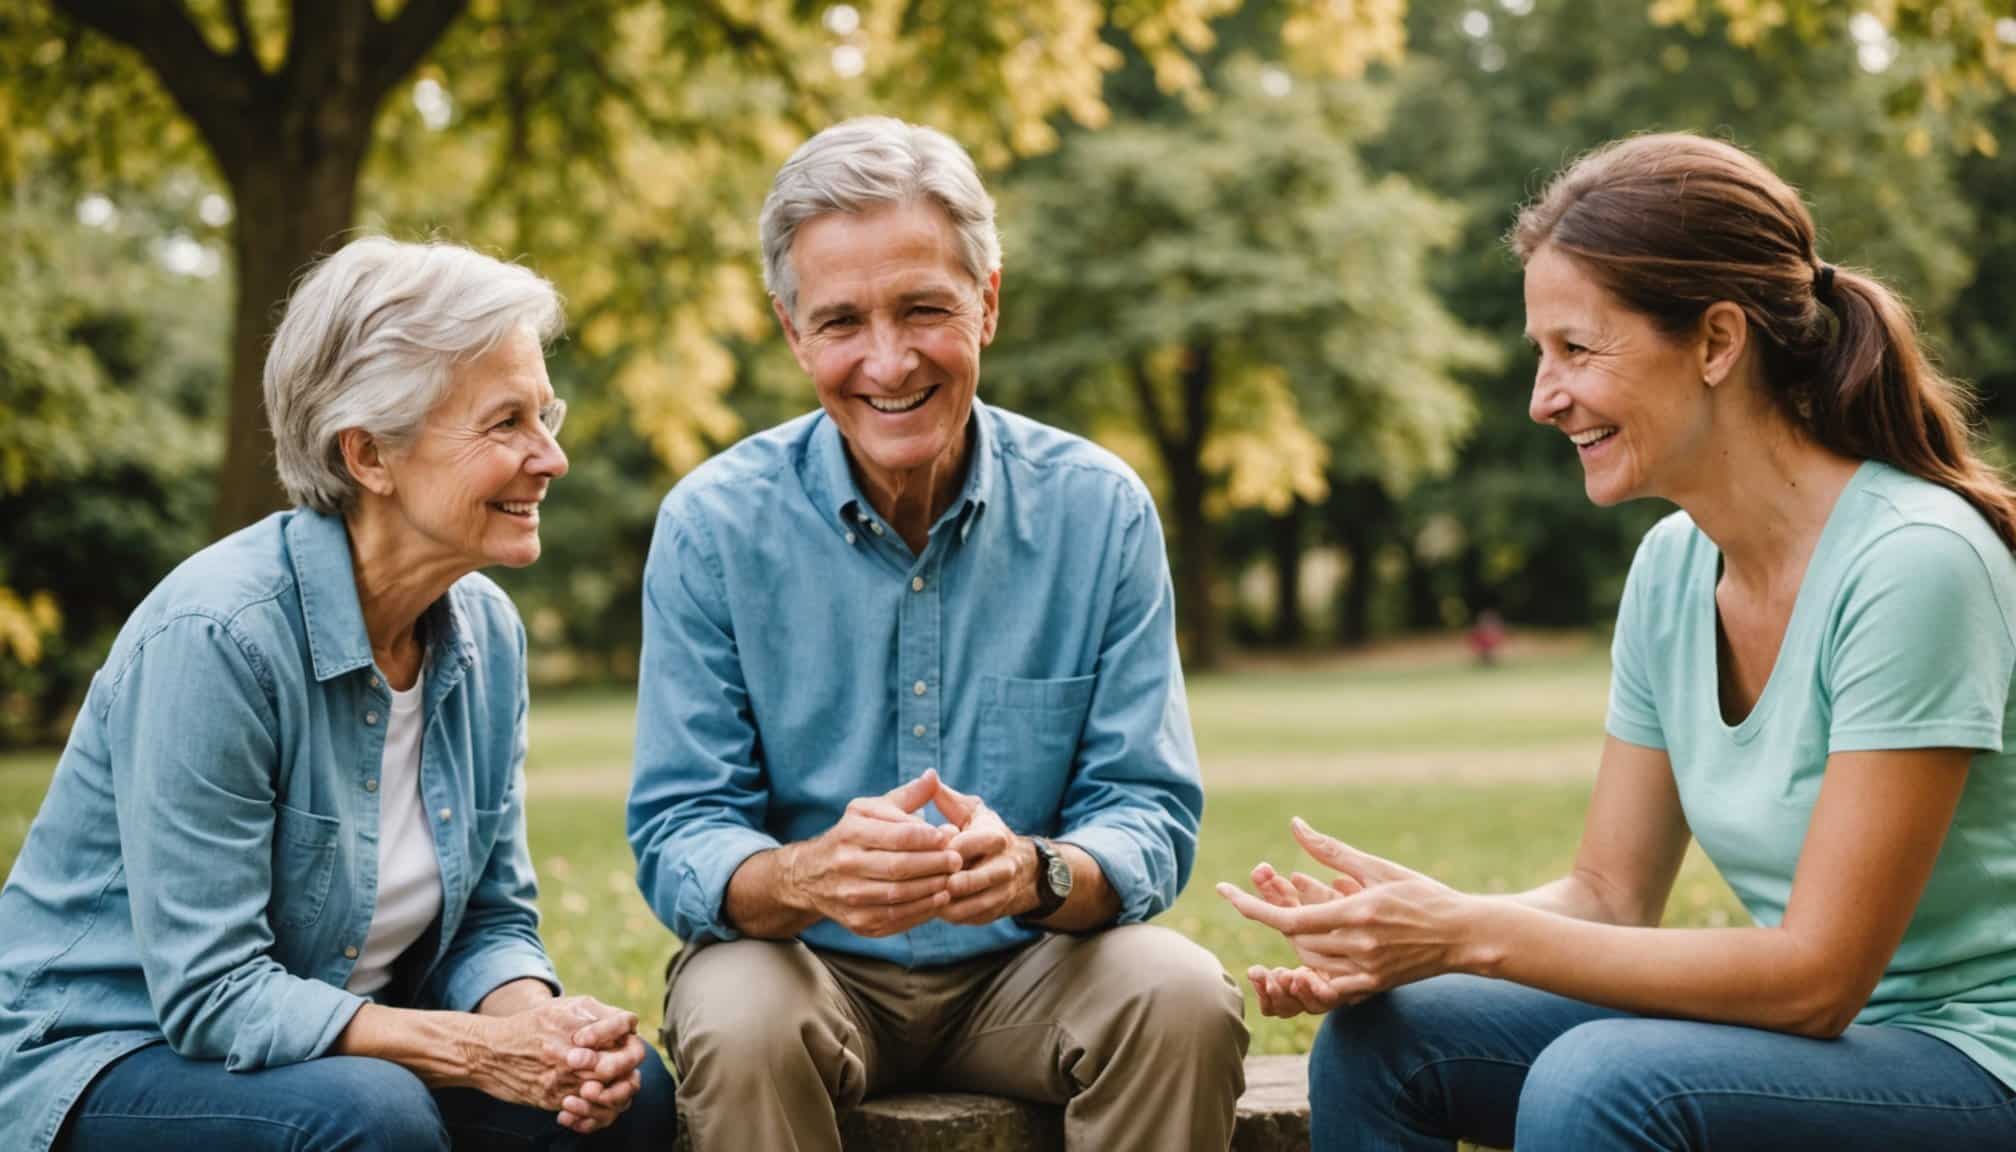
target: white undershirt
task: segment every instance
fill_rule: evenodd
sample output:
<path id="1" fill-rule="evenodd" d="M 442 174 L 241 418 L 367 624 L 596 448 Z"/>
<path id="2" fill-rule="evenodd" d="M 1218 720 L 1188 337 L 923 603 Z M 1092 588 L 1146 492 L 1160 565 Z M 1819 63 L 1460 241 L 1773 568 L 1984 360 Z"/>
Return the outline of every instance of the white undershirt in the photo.
<path id="1" fill-rule="evenodd" d="M 423 675 L 409 690 L 392 694 L 377 792 L 380 807 L 377 900 L 364 947 L 346 986 L 349 991 L 362 995 L 375 994 L 390 982 L 395 961 L 422 936 L 439 912 L 442 902 L 440 872 L 420 788 Z"/>

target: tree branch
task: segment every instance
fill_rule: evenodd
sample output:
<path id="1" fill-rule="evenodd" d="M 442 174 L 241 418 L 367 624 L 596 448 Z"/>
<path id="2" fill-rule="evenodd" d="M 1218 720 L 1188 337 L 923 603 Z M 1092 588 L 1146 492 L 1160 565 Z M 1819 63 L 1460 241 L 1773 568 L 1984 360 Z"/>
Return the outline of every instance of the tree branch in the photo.
<path id="1" fill-rule="evenodd" d="M 370 33 L 366 59 L 370 62 L 365 87 L 373 105 L 416 68 L 451 26 L 467 10 L 468 0 L 410 0 L 392 20 L 376 22 Z"/>
<path id="2" fill-rule="evenodd" d="M 259 63 L 255 38 L 251 28 L 245 0 L 229 0 L 228 11 L 237 44 L 236 55 L 246 67 L 255 72 L 263 73 L 263 69 Z"/>
<path id="3" fill-rule="evenodd" d="M 170 96 L 195 125 L 227 176 L 240 167 L 249 143 L 241 119 L 257 98 L 263 74 L 213 50 L 189 15 L 176 0 L 50 0 L 54 8 L 82 26 L 133 50 L 158 78 Z"/>

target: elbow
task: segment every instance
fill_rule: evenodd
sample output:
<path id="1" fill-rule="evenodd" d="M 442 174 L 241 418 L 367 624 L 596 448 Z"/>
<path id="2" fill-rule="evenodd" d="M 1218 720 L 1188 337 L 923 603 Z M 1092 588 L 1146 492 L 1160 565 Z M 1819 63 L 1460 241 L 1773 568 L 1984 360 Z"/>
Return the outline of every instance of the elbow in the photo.
<path id="1" fill-rule="evenodd" d="M 1836 982 L 1816 981 L 1812 991 L 1792 997 L 1788 1018 L 1779 1023 L 1781 1030 L 1807 1038 L 1825 1040 L 1837 1039 L 1853 1024 L 1867 1003 L 1870 989 L 1861 988 L 1843 988 Z"/>

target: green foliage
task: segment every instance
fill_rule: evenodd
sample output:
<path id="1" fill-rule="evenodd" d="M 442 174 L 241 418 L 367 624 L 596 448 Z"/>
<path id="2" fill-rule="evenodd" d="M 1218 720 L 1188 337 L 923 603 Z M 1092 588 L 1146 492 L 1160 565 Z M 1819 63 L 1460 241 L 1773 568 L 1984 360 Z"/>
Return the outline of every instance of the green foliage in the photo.
<path id="1" fill-rule="evenodd" d="M 1968 245 L 1977 217 L 1955 181 L 1949 148 L 1922 149 L 1921 122 L 1892 115 L 1892 102 L 1907 76 L 1866 72 L 1843 25 L 1824 22 L 1811 35 L 1748 47 L 1714 11 L 1674 26 L 1619 20 L 1616 7 L 1601 0 L 1539 0 L 1523 15 L 1455 0 L 1416 0 L 1410 10 L 1411 57 L 1395 78 L 1400 90 L 1392 131 L 1367 152 L 1370 160 L 1470 209 L 1462 236 L 1439 262 L 1434 278 L 1444 301 L 1464 322 L 1492 332 L 1504 350 L 1506 370 L 1479 379 L 1480 427 L 1449 479 L 1426 485 L 1399 513 L 1412 540 L 1433 526 L 1452 530 L 1462 546 L 1433 579 L 1472 603 L 1498 601 L 1513 620 L 1565 625 L 1603 619 L 1613 608 L 1631 552 L 1658 508 L 1595 509 L 1582 494 L 1579 462 L 1556 434 L 1527 423 L 1532 358 L 1520 339 L 1523 317 L 1520 269 L 1501 241 L 1519 204 L 1580 152 L 1622 135 L 1687 128 L 1733 140 L 1758 152 L 1809 197 L 1821 230 L 1821 254 L 1835 262 L 1875 268 L 1913 298 L 1936 330 L 1974 270 Z M 1481 36 L 1473 11 L 1489 13 Z M 1906 44 L 1905 55 L 1933 48 Z"/>
<path id="2" fill-rule="evenodd" d="M 140 203 L 103 228 L 82 226 L 64 203 L 25 195 L 0 215 L 0 386 L 0 743 L 59 735 L 122 619 L 160 577 L 201 543 L 217 440 L 207 426 L 221 371 L 222 284 L 170 273 L 160 264 L 160 245 L 169 240 Z"/>

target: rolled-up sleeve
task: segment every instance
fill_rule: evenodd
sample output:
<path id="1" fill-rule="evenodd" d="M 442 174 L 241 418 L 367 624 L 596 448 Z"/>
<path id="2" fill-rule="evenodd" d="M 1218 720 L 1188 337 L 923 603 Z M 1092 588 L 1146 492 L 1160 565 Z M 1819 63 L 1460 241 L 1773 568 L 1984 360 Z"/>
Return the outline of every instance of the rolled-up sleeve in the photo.
<path id="1" fill-rule="evenodd" d="M 1136 483 L 1125 489 L 1133 506 L 1123 530 L 1118 574 L 1097 660 L 1095 687 L 1074 770 L 1061 810 L 1061 839 L 1081 847 L 1094 858 L 1121 901 L 1120 924 L 1146 920 L 1169 908 L 1187 882 L 1194 860 L 1203 798 L 1175 634 L 1174 595 L 1159 522 L 1149 497 Z"/>
<path id="2" fill-rule="evenodd" d="M 232 1072 L 301 1062 L 323 1054 L 346 1026 L 364 1000 L 327 982 L 290 975 L 270 954 L 274 941 L 266 915 L 274 884 L 272 869 L 276 814 L 273 774 L 279 755 L 277 717 L 256 658 L 222 620 L 195 614 L 171 620 L 139 645 L 109 695 L 104 720 L 115 770 L 115 807 L 133 924 L 149 995 L 165 1039 L 176 1052 L 191 1059 L 220 1061 Z"/>
<path id="3" fill-rule="evenodd" d="M 524 768 L 529 746 L 529 685 L 526 678 L 527 656 L 524 629 L 514 618 L 519 678 L 515 731 L 504 806 L 497 818 L 497 835 L 473 885 L 452 943 L 421 991 L 422 1001 L 453 1011 L 473 1012 L 486 995 L 502 985 L 525 977 L 543 981 L 558 995 L 562 989 L 538 932 L 537 885 L 526 833 Z"/>
<path id="4" fill-rule="evenodd" d="M 748 692 L 738 655 L 719 562 L 707 547 L 705 527 L 690 510 L 682 512 L 682 493 L 676 490 L 661 509 L 645 569 L 637 740 L 627 825 L 642 894 L 660 920 L 685 942 L 733 939 L 737 934 L 721 911 L 730 879 L 747 857 L 779 845 L 763 828 L 769 799 Z"/>

